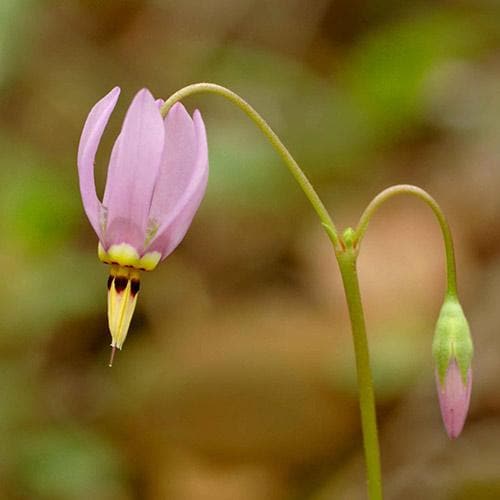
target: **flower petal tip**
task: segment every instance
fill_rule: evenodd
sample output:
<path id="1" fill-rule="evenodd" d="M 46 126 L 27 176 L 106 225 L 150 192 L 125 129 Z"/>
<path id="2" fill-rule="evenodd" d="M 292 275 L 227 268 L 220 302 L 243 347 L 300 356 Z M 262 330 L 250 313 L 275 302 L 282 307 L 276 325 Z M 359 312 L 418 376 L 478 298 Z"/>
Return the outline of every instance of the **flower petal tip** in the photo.
<path id="1" fill-rule="evenodd" d="M 178 119 L 182 117 L 183 118 L 187 118 L 191 121 L 191 117 L 188 112 L 184 106 L 181 102 L 175 102 L 177 103 L 173 104 L 168 113 L 167 116 L 171 118 Z"/>
<path id="2" fill-rule="evenodd" d="M 133 98 L 129 108 L 129 111 L 135 107 L 145 109 L 149 107 L 154 107 L 155 110 L 158 110 L 158 106 L 155 98 L 150 91 L 146 88 L 142 88 L 137 92 Z"/>
<path id="3" fill-rule="evenodd" d="M 151 101 L 156 101 L 156 100 L 152 94 L 148 89 L 144 87 L 145 88 L 140 89 L 135 96 L 135 98 L 147 98 L 153 100 Z"/>

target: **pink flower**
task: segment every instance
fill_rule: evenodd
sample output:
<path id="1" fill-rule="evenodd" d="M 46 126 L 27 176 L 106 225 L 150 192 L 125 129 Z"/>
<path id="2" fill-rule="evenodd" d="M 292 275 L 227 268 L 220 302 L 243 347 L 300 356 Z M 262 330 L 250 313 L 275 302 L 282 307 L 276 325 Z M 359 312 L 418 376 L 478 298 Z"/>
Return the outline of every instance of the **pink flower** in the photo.
<path id="1" fill-rule="evenodd" d="M 164 120 L 159 112 L 161 101 L 156 101 L 146 88 L 138 92 L 131 103 L 110 157 L 106 184 L 102 203 L 97 197 L 94 179 L 94 161 L 99 142 L 119 96 L 120 89 L 116 87 L 93 107 L 88 116 L 81 136 L 78 154 L 78 166 L 81 196 L 86 214 L 99 239 L 98 253 L 101 260 L 112 265 L 108 298 L 108 314 L 113 347 L 121 348 L 134 310 L 139 288 L 139 270 L 152 270 L 176 248 L 185 235 L 205 193 L 208 176 L 208 157 L 205 127 L 199 111 L 195 111 L 192 119 L 180 103 L 174 105 Z"/>
<path id="2" fill-rule="evenodd" d="M 452 439 L 458 438 L 462 430 L 467 416 L 470 400 L 471 393 L 472 373 L 470 366 L 466 373 L 466 380 L 464 381 L 461 371 L 455 359 L 449 363 L 443 383 L 441 383 L 439 375 L 436 369 L 436 381 L 442 417 L 448 436 Z"/>

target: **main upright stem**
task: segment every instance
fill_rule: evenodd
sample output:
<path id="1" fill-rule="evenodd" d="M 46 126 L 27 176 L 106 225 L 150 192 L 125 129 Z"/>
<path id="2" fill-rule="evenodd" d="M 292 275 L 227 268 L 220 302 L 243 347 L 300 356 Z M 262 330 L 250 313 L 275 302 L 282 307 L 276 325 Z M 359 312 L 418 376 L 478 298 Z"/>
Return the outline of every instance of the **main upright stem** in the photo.
<path id="1" fill-rule="evenodd" d="M 382 491 L 380 456 L 374 392 L 364 314 L 361 297 L 357 272 L 357 250 L 349 247 L 336 255 L 342 278 L 350 317 L 356 362 L 358 388 L 365 461 L 367 476 L 367 486 L 370 500 L 382 500 L 383 496 Z"/>
<path id="2" fill-rule="evenodd" d="M 352 327 L 356 361 L 358 386 L 360 401 L 362 427 L 368 482 L 368 491 L 370 500 L 382 500 L 381 469 L 374 396 L 365 323 L 356 268 L 357 249 L 352 238 L 340 238 L 329 214 L 321 200 L 306 176 L 285 146 L 264 119 L 242 98 L 228 89 L 212 83 L 198 83 L 186 87 L 172 94 L 161 107 L 161 112 L 164 117 L 175 103 L 191 95 L 206 92 L 215 94 L 227 99 L 241 109 L 261 130 L 278 153 L 308 199 L 315 211 L 333 245 L 342 276 Z"/>

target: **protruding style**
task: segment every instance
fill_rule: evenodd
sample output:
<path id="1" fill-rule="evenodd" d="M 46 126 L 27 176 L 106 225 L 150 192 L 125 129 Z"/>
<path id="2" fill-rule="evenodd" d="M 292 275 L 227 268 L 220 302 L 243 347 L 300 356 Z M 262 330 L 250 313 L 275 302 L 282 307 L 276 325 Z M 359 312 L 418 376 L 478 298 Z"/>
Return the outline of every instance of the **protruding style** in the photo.
<path id="1" fill-rule="evenodd" d="M 161 100 L 156 101 L 146 88 L 138 92 L 129 107 L 120 133 L 114 144 L 109 164 L 106 184 L 102 203 L 97 197 L 94 179 L 94 161 L 99 142 L 119 96 L 120 88 L 114 88 L 91 109 L 83 130 L 78 151 L 78 165 L 80 188 L 84 209 L 99 239 L 98 254 L 101 261 L 111 265 L 108 287 L 108 318 L 113 350 L 110 365 L 116 348 L 121 349 L 126 337 L 139 292 L 139 272 L 152 270 L 176 248 L 185 235 L 205 193 L 208 177 L 208 154 L 205 127 L 199 111 L 195 111 L 192 119 L 180 102 L 174 105 L 164 120 L 160 113 Z"/>

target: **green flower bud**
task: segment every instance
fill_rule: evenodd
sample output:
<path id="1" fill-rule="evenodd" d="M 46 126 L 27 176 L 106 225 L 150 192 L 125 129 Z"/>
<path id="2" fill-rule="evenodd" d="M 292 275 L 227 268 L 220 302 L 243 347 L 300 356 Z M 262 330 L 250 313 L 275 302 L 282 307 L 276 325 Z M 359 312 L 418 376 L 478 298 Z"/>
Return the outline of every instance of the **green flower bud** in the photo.
<path id="1" fill-rule="evenodd" d="M 453 439 L 457 438 L 461 432 L 465 422 L 468 411 L 470 401 L 472 378 L 471 360 L 473 355 L 473 346 L 469 326 L 458 299 L 453 296 L 448 296 L 443 305 L 437 322 L 433 345 L 433 353 L 436 363 L 436 383 L 443 422 L 449 437 Z"/>
<path id="2" fill-rule="evenodd" d="M 440 382 L 443 384 L 450 362 L 455 360 L 459 368 L 464 383 L 466 383 L 467 377 L 467 372 L 470 367 L 473 354 L 473 346 L 468 323 L 461 306 L 457 298 L 448 296 L 442 306 L 436 326 L 432 349 Z"/>

